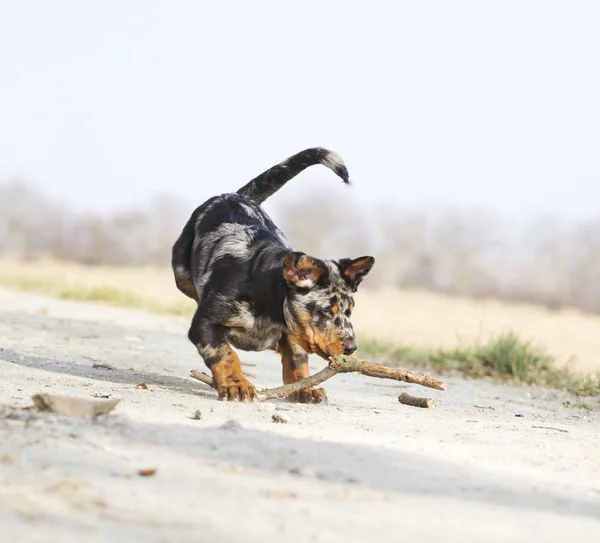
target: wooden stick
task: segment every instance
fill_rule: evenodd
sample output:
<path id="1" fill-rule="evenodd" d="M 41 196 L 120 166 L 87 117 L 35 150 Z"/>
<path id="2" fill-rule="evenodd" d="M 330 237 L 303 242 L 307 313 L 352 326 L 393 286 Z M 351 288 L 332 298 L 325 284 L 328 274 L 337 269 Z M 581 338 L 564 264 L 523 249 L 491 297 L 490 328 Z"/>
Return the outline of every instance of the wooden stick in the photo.
<path id="1" fill-rule="evenodd" d="M 319 372 L 309 377 L 293 383 L 270 389 L 261 390 L 257 392 L 255 397 L 257 401 L 262 401 L 284 397 L 288 396 L 303 389 L 314 387 L 338 373 L 328 366 Z M 195 370 L 191 370 L 190 375 L 191 377 L 201 381 L 210 386 L 216 390 L 217 388 L 212 377 L 202 372 Z"/>
<path id="2" fill-rule="evenodd" d="M 398 401 L 403 404 L 415 407 L 426 408 L 434 408 L 436 404 L 434 400 L 429 398 L 425 398 L 415 397 L 403 392 L 398 396 Z"/>
<path id="3" fill-rule="evenodd" d="M 397 380 L 415 384 L 422 386 L 439 390 L 446 390 L 446 385 L 440 381 L 423 374 L 416 373 L 400 368 L 392 368 L 370 363 L 351 357 L 343 355 L 339 355 L 330 359 L 329 367 L 333 369 L 338 373 L 353 372 L 357 372 L 370 377 L 384 378 Z"/>
<path id="4" fill-rule="evenodd" d="M 302 379 L 296 382 L 275 388 L 257 391 L 256 400 L 261 401 L 284 397 L 304 389 L 314 387 L 337 374 L 353 372 L 372 377 L 394 379 L 444 391 L 447 386 L 442 382 L 425 375 L 412 372 L 403 369 L 389 368 L 366 362 L 347 356 L 340 355 L 330 358 L 329 365 L 317 373 L 307 378 Z M 196 370 L 191 370 L 190 376 L 216 389 L 216 386 L 211 376 Z"/>
<path id="5" fill-rule="evenodd" d="M 216 390 L 217 389 L 213 379 L 210 376 L 203 372 L 201 372 L 197 370 L 192 369 L 190 373 L 191 377 L 200 381 L 206 384 Z"/>

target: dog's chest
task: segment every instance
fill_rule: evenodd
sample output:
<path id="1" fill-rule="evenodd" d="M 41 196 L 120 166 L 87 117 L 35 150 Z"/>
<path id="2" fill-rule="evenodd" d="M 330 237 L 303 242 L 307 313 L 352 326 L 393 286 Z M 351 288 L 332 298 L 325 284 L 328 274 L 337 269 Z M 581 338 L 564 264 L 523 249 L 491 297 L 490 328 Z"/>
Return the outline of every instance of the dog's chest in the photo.
<path id="1" fill-rule="evenodd" d="M 280 324 L 274 323 L 270 318 L 255 316 L 247 304 L 240 304 L 237 308 L 236 314 L 230 318 L 227 324 L 227 339 L 233 346 L 246 351 L 261 351 L 273 349 L 284 331 L 284 327 Z"/>
<path id="2" fill-rule="evenodd" d="M 249 330 L 239 327 L 228 327 L 226 335 L 230 344 L 239 349 L 247 351 L 262 351 L 274 349 L 276 344 L 281 337 L 282 333 L 282 328 L 274 325 L 267 325 L 263 327 L 256 327 Z"/>

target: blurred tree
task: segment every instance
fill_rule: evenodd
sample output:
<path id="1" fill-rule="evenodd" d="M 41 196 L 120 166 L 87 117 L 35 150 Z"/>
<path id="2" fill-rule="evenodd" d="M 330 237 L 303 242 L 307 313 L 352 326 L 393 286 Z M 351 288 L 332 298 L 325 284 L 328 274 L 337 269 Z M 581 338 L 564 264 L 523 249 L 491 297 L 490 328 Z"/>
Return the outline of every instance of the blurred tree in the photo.
<path id="1" fill-rule="evenodd" d="M 274 218 L 295 248 L 319 257 L 336 258 L 372 254 L 378 261 L 363 288 L 375 288 L 383 286 L 414 287 L 474 297 L 488 296 L 541 303 L 551 307 L 572 306 L 600 313 L 600 219 L 588 220 L 570 226 L 552 217 L 533 219 L 521 229 L 513 229 L 509 220 L 503 221 L 489 213 L 459 210 L 436 213 L 401 209 L 388 203 L 366 208 L 353 200 L 350 194 L 327 188 L 317 202 L 309 195 L 280 205 Z M 49 199 L 34 186 L 16 178 L 0 184 L 0 253 L 28 260 L 44 256 L 90 264 L 143 265 L 169 266 L 171 248 L 192 210 L 188 204 L 164 195 L 158 196 L 137 208 L 105 214 L 78 213 Z"/>

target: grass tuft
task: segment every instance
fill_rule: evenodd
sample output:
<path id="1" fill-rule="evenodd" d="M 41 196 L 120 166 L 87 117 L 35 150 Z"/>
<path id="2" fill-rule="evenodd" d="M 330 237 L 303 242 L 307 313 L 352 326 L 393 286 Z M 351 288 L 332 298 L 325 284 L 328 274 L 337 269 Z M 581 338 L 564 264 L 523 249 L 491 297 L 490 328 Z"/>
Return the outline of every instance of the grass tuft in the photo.
<path id="1" fill-rule="evenodd" d="M 565 368 L 556 368 L 553 356 L 531 342 L 520 339 L 516 333 L 510 331 L 484 343 L 450 349 L 442 348 L 431 350 L 406 346 L 399 346 L 388 343 L 367 340 L 361 342 L 361 354 L 377 358 L 388 365 L 399 365 L 431 368 L 441 373 L 456 372 L 472 378 L 490 378 L 501 381 L 515 383 L 524 383 L 530 385 L 543 385 L 559 389 L 563 389 L 580 396 L 600 396 L 600 376 L 574 374 Z"/>

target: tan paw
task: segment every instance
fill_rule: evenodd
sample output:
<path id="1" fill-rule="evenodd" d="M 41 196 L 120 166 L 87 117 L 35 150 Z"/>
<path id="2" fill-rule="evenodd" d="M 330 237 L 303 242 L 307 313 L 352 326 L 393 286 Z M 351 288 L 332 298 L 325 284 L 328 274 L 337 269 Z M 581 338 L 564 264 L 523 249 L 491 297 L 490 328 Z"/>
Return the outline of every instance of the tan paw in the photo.
<path id="1" fill-rule="evenodd" d="M 230 401 L 248 401 L 252 402 L 255 398 L 256 392 L 254 385 L 244 378 L 240 378 L 234 375 L 232 375 L 219 385 L 218 390 L 219 399 Z"/>

